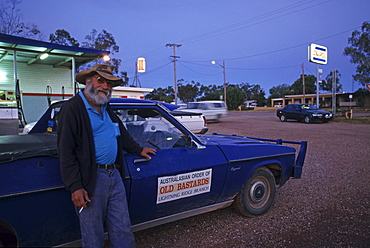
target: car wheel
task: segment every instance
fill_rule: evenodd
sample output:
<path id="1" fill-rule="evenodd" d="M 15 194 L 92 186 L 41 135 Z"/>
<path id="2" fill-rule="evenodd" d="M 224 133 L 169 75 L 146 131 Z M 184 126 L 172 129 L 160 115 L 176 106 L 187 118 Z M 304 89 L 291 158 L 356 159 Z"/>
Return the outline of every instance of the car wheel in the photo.
<path id="1" fill-rule="evenodd" d="M 243 186 L 241 190 L 237 195 L 233 203 L 234 209 L 242 215 L 248 217 L 254 217 L 265 214 L 269 210 L 273 203 L 276 191 L 276 186 L 275 179 L 271 171 L 266 168 L 262 167 L 254 171 L 247 181 Z"/>
<path id="2" fill-rule="evenodd" d="M 288 120 L 286 118 L 285 115 L 282 114 L 280 117 L 280 121 L 284 122 Z"/>
<path id="3" fill-rule="evenodd" d="M 304 118 L 304 122 L 308 124 L 309 123 L 311 123 L 311 117 L 309 116 L 305 116 Z"/>

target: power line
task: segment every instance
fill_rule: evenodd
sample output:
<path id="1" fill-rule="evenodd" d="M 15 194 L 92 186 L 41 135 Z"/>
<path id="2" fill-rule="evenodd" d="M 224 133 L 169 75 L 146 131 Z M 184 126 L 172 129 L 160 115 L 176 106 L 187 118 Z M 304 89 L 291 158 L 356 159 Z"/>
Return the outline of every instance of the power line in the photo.
<path id="1" fill-rule="evenodd" d="M 272 18 L 259 22 L 252 24 L 250 24 L 254 22 L 262 19 L 268 17 L 305 5 L 317 0 L 308 1 L 304 0 L 297 3 L 292 4 L 266 13 L 240 22 L 208 32 L 184 39 L 178 42 L 181 43 L 190 43 L 210 38 L 230 32 L 235 31 L 239 29 L 257 25 L 264 22 L 270 21 L 277 18 L 282 17 L 302 11 L 331 1 L 333 0 L 328 0 L 305 8 L 299 9 L 293 12 L 291 12 Z M 156 48 L 151 51 L 143 53 L 143 56 L 148 57 L 157 53 L 162 52 L 161 47 Z M 126 59 L 126 61 L 136 59 L 136 58 Z"/>
<path id="2" fill-rule="evenodd" d="M 308 44 L 323 40 L 335 37 L 336 36 L 346 33 L 355 29 L 357 29 L 362 26 L 358 26 L 354 28 L 353 28 L 328 36 L 314 40 L 310 42 L 307 42 L 296 45 L 267 52 L 260 53 L 256 54 L 238 57 L 233 58 L 223 59 L 221 59 L 227 61 L 236 60 L 250 58 L 267 55 L 270 54 L 281 52 L 292 49 L 297 48 L 303 46 L 308 46 Z M 204 61 L 191 61 L 194 62 L 208 62 L 208 59 L 207 61 L 203 60 Z"/>
<path id="3" fill-rule="evenodd" d="M 314 0 L 311 1 L 303 1 L 289 5 L 279 9 L 275 10 L 247 20 L 234 24 L 218 29 L 202 34 L 191 37 L 180 41 L 181 42 L 186 44 L 202 40 L 207 39 L 227 33 L 235 31 L 244 28 L 250 27 L 279 18 L 283 17 L 311 8 L 324 4 L 333 0 L 329 0 L 322 2 L 303 8 L 296 10 L 280 15 L 264 20 L 263 19 L 274 15 L 288 11 L 293 9 L 310 3 L 316 1 Z"/>

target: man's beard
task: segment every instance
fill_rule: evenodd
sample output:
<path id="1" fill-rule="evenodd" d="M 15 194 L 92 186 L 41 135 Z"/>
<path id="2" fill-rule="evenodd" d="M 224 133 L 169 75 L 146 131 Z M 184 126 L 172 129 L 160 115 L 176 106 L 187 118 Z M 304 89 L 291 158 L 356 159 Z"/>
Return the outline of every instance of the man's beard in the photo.
<path id="1" fill-rule="evenodd" d="M 111 90 L 106 90 L 100 87 L 95 89 L 91 83 L 89 84 L 87 84 L 85 89 L 85 93 L 89 98 L 90 101 L 97 105 L 102 105 L 107 103 L 111 97 Z M 102 93 L 98 92 L 100 91 L 104 93 Z"/>

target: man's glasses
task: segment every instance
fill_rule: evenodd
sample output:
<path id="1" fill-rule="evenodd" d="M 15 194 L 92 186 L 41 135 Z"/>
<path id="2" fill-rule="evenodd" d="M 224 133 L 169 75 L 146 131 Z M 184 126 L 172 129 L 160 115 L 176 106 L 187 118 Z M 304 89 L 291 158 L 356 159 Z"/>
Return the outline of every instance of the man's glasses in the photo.
<path id="1" fill-rule="evenodd" d="M 107 83 L 107 85 L 111 88 L 113 87 L 114 83 L 111 81 L 105 79 L 105 78 L 98 76 L 94 78 L 97 80 L 99 84 L 102 84 Z"/>

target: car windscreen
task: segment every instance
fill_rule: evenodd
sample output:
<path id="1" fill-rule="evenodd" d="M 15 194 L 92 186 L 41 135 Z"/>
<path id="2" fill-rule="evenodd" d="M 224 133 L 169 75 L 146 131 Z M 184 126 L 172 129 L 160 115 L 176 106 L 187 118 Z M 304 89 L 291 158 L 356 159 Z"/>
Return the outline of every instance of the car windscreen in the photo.
<path id="1" fill-rule="evenodd" d="M 316 106 L 312 105 L 302 105 L 301 108 L 303 109 L 310 110 L 314 110 L 318 109 Z"/>

